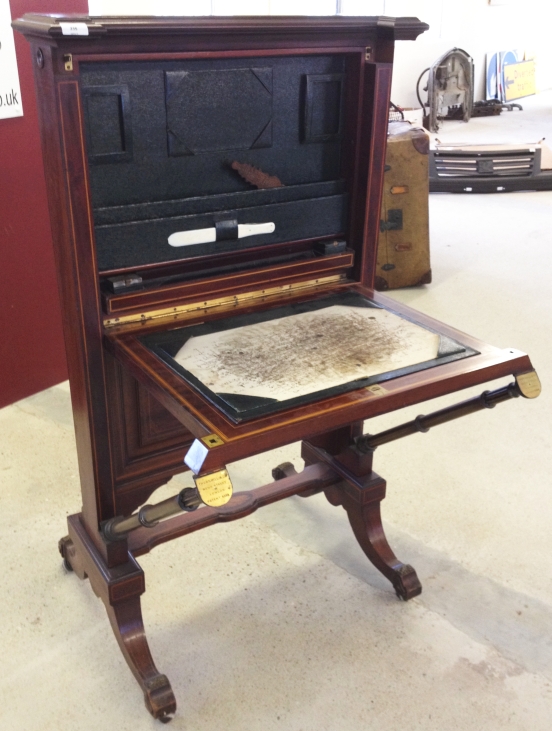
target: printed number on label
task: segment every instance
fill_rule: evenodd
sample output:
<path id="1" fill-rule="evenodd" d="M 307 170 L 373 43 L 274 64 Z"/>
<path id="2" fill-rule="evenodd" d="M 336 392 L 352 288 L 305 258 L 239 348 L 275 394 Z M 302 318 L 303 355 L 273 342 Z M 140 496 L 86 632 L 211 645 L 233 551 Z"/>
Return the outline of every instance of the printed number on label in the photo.
<path id="1" fill-rule="evenodd" d="M 67 35 L 88 36 L 89 32 L 86 23 L 79 22 L 73 23 L 66 23 L 62 22 L 58 25 L 60 25 L 63 35 Z"/>

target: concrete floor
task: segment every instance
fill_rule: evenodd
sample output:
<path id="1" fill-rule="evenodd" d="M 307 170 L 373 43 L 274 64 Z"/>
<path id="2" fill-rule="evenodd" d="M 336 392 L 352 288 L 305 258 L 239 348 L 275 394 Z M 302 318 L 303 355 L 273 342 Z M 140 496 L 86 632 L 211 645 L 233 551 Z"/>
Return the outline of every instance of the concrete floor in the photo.
<path id="1" fill-rule="evenodd" d="M 552 530 L 552 452 L 551 448 L 552 378 L 552 249 L 551 218 L 552 192 L 430 197 L 433 284 L 396 292 L 391 296 L 501 347 L 514 346 L 529 352 L 544 384 L 543 395 L 536 401 L 519 400 L 378 449 L 375 469 L 389 480 L 384 512 L 387 534 L 399 557 L 415 566 L 425 589 L 419 598 L 402 604 L 357 547 L 342 510 L 330 507 L 321 496 L 283 501 L 241 521 L 213 527 L 161 547 L 142 559 L 148 588 L 142 604 L 152 650 L 160 670 L 170 677 L 180 707 L 171 728 L 198 731 L 339 731 L 416 729 L 442 731 L 549 731 L 552 723 Z M 79 510 L 80 498 L 68 387 L 64 383 L 0 411 L 2 621 L 0 631 L 4 667 L 0 681 L 0 728 L 15 731 L 148 730 L 158 725 L 146 714 L 140 693 L 114 641 L 102 606 L 87 584 L 63 571 L 55 544 L 64 531 L 65 515 Z M 552 94 L 528 100 L 524 111 L 463 123 L 448 123 L 438 136 L 449 141 L 482 141 L 499 135 L 502 141 L 533 141 L 552 134 Z M 300 467 L 297 445 L 229 466 L 237 490 L 269 482 L 271 467 L 290 458 Z M 458 395 L 374 420 L 365 429 L 373 432 L 454 401 Z M 191 480 L 185 475 L 160 491 L 159 497 L 175 492 Z"/>

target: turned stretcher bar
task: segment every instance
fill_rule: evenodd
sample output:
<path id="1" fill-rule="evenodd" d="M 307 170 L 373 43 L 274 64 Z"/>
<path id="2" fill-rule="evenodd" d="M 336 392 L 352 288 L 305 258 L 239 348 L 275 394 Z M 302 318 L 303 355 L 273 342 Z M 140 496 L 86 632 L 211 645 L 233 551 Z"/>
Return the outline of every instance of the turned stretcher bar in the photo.
<path id="1" fill-rule="evenodd" d="M 105 522 L 102 526 L 102 533 L 105 539 L 109 541 L 124 539 L 132 532 L 140 528 L 156 528 L 159 535 L 153 545 L 168 539 L 165 533 L 170 533 L 170 539 L 189 532 L 213 523 L 235 520 L 255 512 L 258 508 L 297 494 L 312 494 L 323 490 L 343 479 L 328 466 L 323 464 L 316 464 L 306 467 L 300 474 L 293 471 L 280 477 L 274 481 L 255 490 L 235 493 L 226 505 L 216 507 L 206 506 L 196 514 L 187 516 L 179 515 L 184 511 L 191 514 L 202 502 L 197 488 L 186 488 L 178 494 L 155 505 L 146 505 L 128 517 L 117 516 Z M 177 515 L 180 517 L 175 522 L 185 520 L 185 525 L 175 527 L 174 535 L 170 528 L 171 520 L 159 527 L 160 521 Z M 148 545 L 148 551 L 152 545 Z"/>
<path id="2" fill-rule="evenodd" d="M 498 404 L 520 396 L 527 398 L 536 398 L 540 393 L 540 382 L 535 371 L 516 377 L 516 381 L 493 391 L 486 391 L 478 396 L 440 410 L 427 415 L 420 415 L 413 420 L 373 435 L 366 434 L 356 438 L 355 445 L 358 450 L 365 453 L 373 450 L 379 446 L 418 432 L 426 433 L 431 428 L 481 410 L 493 408 Z"/>
<path id="3" fill-rule="evenodd" d="M 479 395 L 427 415 L 420 415 L 413 420 L 373 435 L 367 434 L 355 438 L 354 445 L 358 451 L 365 454 L 373 451 L 376 447 L 418 432 L 426 433 L 430 428 L 494 406 L 516 397 L 535 398 L 540 394 L 540 383 L 535 370 L 518 376 L 515 381 L 503 387 L 490 391 L 486 391 Z M 129 533 L 141 527 L 153 528 L 161 521 L 183 512 L 190 512 L 198 508 L 203 502 L 197 488 L 185 488 L 176 495 L 157 504 L 144 506 L 137 512 L 127 517 L 117 516 L 105 522 L 102 527 L 103 536 L 107 541 L 121 540 L 127 537 Z M 309 478 L 306 467 L 303 481 L 297 479 L 300 475 L 296 475 L 291 492 L 287 489 L 286 477 L 270 492 L 270 498 L 262 501 L 254 507 L 278 500 L 291 494 L 299 494 L 307 491 L 311 494 L 333 480 L 327 478 L 321 480 L 318 475 L 314 480 Z M 334 482 L 342 478 L 336 473 Z"/>

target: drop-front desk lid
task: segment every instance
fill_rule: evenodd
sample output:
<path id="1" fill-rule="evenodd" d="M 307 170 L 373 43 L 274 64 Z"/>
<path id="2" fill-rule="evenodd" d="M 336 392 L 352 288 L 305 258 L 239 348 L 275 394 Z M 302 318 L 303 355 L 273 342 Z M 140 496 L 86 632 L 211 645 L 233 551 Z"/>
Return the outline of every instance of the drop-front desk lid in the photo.
<path id="1" fill-rule="evenodd" d="M 352 291 L 274 308 L 150 334 L 140 338 L 141 342 L 227 416 L 237 422 L 273 413 L 357 389 L 387 382 L 391 379 L 475 355 L 477 351 L 458 341 L 376 304 L 373 300 Z"/>
<path id="2" fill-rule="evenodd" d="M 284 295 L 252 304 L 250 300 L 211 314 L 198 310 L 174 321 L 108 331 L 108 348 L 158 399 L 198 437 L 216 436 L 212 446 L 232 444 L 233 459 L 240 458 L 239 442 L 255 434 L 259 441 L 258 451 L 332 429 L 497 378 L 532 370 L 528 357 L 519 351 L 492 347 L 355 283 L 316 295 Z"/>

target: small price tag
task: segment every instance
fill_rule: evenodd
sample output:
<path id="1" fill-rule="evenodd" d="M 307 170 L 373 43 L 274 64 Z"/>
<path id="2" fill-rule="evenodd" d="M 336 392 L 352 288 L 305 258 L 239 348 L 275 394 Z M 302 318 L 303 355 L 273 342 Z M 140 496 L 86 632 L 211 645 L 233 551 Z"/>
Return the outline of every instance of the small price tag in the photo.
<path id="1" fill-rule="evenodd" d="M 89 32 L 87 24 L 83 22 L 73 22 L 75 23 L 60 22 L 59 24 L 62 30 L 62 34 L 65 36 L 88 36 Z"/>
<path id="2" fill-rule="evenodd" d="M 195 439 L 184 458 L 184 462 L 192 471 L 195 475 L 199 473 L 207 455 L 209 450 L 199 439 Z"/>

